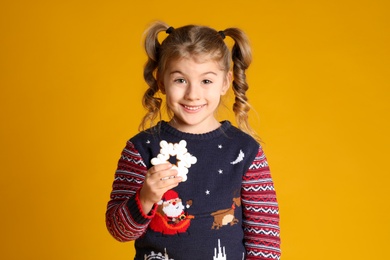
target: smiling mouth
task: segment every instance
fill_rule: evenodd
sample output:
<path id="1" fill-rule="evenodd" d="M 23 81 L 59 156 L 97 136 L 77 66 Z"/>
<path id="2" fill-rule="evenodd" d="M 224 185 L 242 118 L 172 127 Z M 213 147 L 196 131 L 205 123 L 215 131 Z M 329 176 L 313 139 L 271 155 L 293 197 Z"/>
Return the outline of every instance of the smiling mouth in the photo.
<path id="1" fill-rule="evenodd" d="M 191 111 L 196 111 L 204 107 L 206 105 L 195 106 L 191 106 L 183 105 L 184 108 Z"/>

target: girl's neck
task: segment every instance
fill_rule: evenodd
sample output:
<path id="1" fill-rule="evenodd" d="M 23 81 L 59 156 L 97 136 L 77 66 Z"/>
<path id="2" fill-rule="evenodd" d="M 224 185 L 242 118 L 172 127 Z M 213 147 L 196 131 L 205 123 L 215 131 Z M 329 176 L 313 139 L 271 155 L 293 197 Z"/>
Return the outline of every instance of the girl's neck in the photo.
<path id="1" fill-rule="evenodd" d="M 176 118 L 172 118 L 168 123 L 170 126 L 181 132 L 193 134 L 204 134 L 213 131 L 217 129 L 221 126 L 221 123 L 216 120 L 210 124 L 207 125 L 207 127 L 201 126 L 189 126 L 191 125 L 186 126 L 179 123 L 174 119 Z"/>

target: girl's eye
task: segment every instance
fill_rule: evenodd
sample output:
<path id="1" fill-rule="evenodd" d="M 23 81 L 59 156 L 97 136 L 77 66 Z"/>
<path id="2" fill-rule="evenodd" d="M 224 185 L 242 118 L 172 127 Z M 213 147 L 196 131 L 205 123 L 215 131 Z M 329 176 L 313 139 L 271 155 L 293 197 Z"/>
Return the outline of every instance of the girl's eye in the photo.
<path id="1" fill-rule="evenodd" d="M 175 79 L 174 82 L 179 83 L 186 83 L 185 79 L 179 78 L 180 79 Z"/>
<path id="2" fill-rule="evenodd" d="M 212 81 L 205 79 L 207 80 L 203 80 L 202 83 L 205 84 L 211 84 L 212 82 Z"/>

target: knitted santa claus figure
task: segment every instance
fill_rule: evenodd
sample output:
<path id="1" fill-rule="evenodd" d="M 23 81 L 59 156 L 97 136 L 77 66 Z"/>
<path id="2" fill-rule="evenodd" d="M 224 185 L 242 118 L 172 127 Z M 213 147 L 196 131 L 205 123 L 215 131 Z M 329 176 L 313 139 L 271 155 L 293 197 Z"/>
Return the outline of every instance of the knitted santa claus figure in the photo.
<path id="1" fill-rule="evenodd" d="M 164 194 L 162 198 L 158 203 L 157 211 L 149 226 L 152 230 L 166 234 L 174 234 L 186 232 L 186 231 L 190 225 L 190 220 L 194 217 L 187 214 L 188 213 L 184 210 L 189 208 L 192 204 L 192 201 L 190 200 L 186 202 L 186 206 L 184 206 L 177 192 L 173 190 L 169 190 Z"/>
<path id="2" fill-rule="evenodd" d="M 173 190 L 169 190 L 163 195 L 162 200 L 157 204 L 162 205 L 162 210 L 164 213 L 168 221 L 171 222 L 176 223 L 185 218 L 184 206 L 181 199 L 179 197 L 177 193 Z"/>

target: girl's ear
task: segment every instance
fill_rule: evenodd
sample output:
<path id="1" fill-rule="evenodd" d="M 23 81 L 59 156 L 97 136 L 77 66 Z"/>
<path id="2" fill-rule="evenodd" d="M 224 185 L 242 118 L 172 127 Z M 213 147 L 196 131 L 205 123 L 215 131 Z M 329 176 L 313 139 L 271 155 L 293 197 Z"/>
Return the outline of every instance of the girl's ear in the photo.
<path id="1" fill-rule="evenodd" d="M 223 83 L 223 85 L 221 91 L 221 95 L 225 95 L 229 88 L 231 84 L 232 80 L 232 73 L 230 70 L 226 75 L 226 77 Z"/>

